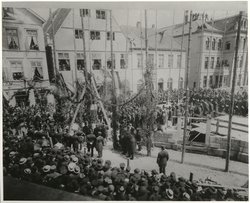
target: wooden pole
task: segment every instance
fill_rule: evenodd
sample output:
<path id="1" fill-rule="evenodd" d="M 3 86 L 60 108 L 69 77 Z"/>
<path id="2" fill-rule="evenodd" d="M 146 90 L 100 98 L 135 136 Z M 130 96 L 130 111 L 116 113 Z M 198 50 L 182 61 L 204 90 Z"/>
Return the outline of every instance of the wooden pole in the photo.
<path id="1" fill-rule="evenodd" d="M 230 101 L 229 117 L 228 134 L 227 147 L 227 151 L 226 162 L 225 171 L 227 172 L 229 171 L 229 167 L 231 148 L 231 137 L 232 119 L 234 107 L 234 95 L 236 78 L 236 74 L 238 62 L 238 50 L 240 35 L 241 23 L 242 13 L 241 11 L 238 17 L 238 27 L 236 41 L 235 53 L 234 66 L 233 73 L 232 86 L 230 98 L 231 102 Z"/>
<path id="2" fill-rule="evenodd" d="M 189 96 L 188 85 L 189 70 L 190 64 L 190 47 L 191 41 L 192 23 L 192 11 L 190 11 L 190 17 L 189 28 L 188 45 L 187 59 L 187 63 L 185 83 L 186 96 L 185 109 L 184 129 L 183 140 L 182 154 L 181 163 L 184 163 L 185 145 L 187 129 L 188 117 L 188 105 L 189 99 L 188 101 Z"/>
<path id="3" fill-rule="evenodd" d="M 223 71 L 224 67 L 223 68 L 224 64 L 222 64 L 222 62 L 224 59 L 223 55 L 224 39 L 226 35 L 227 24 L 228 20 L 226 20 L 225 27 L 224 25 L 224 30 L 222 39 L 221 44 L 221 50 L 220 52 L 222 57 L 220 59 L 221 61 L 219 71 L 219 77 L 218 88 L 222 87 L 223 85 L 224 69 Z M 228 15 L 228 10 L 226 13 L 226 19 L 227 19 Z M 220 77 L 222 76 L 222 78 L 220 81 Z M 221 82 L 221 87 L 220 85 Z"/>
<path id="4" fill-rule="evenodd" d="M 84 88 L 80 97 L 80 102 L 83 98 L 87 87 L 88 79 L 87 71 L 86 54 L 85 37 L 84 31 L 83 14 L 83 12 L 82 14 L 80 9 L 81 22 L 82 30 L 83 49 L 84 59 L 84 68 L 85 84 L 86 88 L 85 89 Z M 70 131 L 73 124 L 74 124 L 75 120 L 80 108 L 81 104 L 81 102 L 79 103 L 78 104 L 74 114 L 73 118 L 71 122 L 70 129 Z"/>
<path id="5" fill-rule="evenodd" d="M 112 82 L 112 98 L 112 118 L 113 136 L 113 148 L 116 149 L 118 148 L 118 142 L 117 135 L 118 123 L 117 106 L 117 100 L 115 79 L 114 72 L 114 66 L 113 61 L 114 63 L 113 54 L 113 39 L 112 16 L 112 10 L 110 10 L 110 33 L 111 57 L 111 64 Z"/>
<path id="6" fill-rule="evenodd" d="M 75 83 L 74 81 L 75 89 L 75 94 L 77 95 L 77 54 L 76 47 L 75 32 L 75 18 L 74 7 L 72 10 L 72 19 L 73 17 L 72 21 L 73 25 L 73 29 L 74 37 L 73 36 L 74 44 L 74 59 L 75 71 L 74 69 L 75 73 Z M 76 100 L 78 100 L 77 96 L 76 98 Z"/>
<path id="7" fill-rule="evenodd" d="M 178 83 L 178 91 L 180 88 L 180 79 L 182 64 L 182 57 L 183 53 L 182 52 L 183 48 L 184 34 L 185 17 L 186 11 L 184 11 L 184 16 L 182 28 L 182 33 L 181 44 L 181 48 L 180 63 L 180 67 L 176 67 L 179 68 Z M 179 93 L 178 96 L 177 103 L 179 104 L 180 97 Z"/>
<path id="8" fill-rule="evenodd" d="M 83 16 L 83 12 L 82 14 L 80 9 L 81 22 L 82 32 L 82 40 L 83 46 L 84 62 L 84 70 L 85 82 L 86 86 L 89 81 L 88 80 L 87 68 L 87 64 L 86 59 L 87 59 L 86 54 L 86 49 L 85 36 L 84 25 Z"/>
<path id="9" fill-rule="evenodd" d="M 55 78 L 56 79 L 57 74 L 57 70 L 56 55 L 55 43 L 54 32 L 54 26 L 53 22 L 54 24 L 53 20 L 54 16 L 53 18 L 51 9 L 49 9 L 51 19 L 52 33 L 52 39 L 53 53 L 54 70 Z"/>

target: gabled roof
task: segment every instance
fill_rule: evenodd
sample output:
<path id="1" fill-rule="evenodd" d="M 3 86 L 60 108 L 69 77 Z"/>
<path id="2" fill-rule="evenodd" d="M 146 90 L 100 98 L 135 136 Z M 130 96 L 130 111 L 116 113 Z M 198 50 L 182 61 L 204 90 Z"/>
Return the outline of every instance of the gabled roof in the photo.
<path id="1" fill-rule="evenodd" d="M 18 14 L 14 12 L 15 13 L 13 13 L 9 11 L 8 12 L 8 8 L 9 8 L 21 11 L 22 14 L 23 12 L 23 15 L 27 16 L 27 13 L 24 12 L 28 12 L 29 13 L 33 16 L 39 21 L 41 22 L 41 24 L 45 23 L 45 19 L 44 19 L 34 11 L 32 9 L 28 8 L 21 8 L 9 7 L 9 6 L 7 7 L 3 6 L 3 8 L 7 8 L 7 10 L 3 11 L 5 13 L 2 15 L 2 19 L 5 20 L 16 21 L 20 22 L 24 22 L 24 20 L 20 18 L 20 13 Z"/>
<path id="2" fill-rule="evenodd" d="M 52 27 L 53 25 L 54 33 L 54 34 L 59 30 L 62 25 L 64 21 L 70 12 L 71 10 L 72 9 L 60 8 L 58 9 L 52 13 L 52 14 L 46 22 L 43 27 L 44 32 L 49 34 L 52 35 Z M 52 24 L 52 20 L 53 18 L 53 22 Z"/>
<path id="3" fill-rule="evenodd" d="M 147 30 L 148 34 L 148 48 L 151 49 L 155 50 L 157 46 L 158 51 L 159 50 L 168 50 L 179 51 L 181 50 L 181 46 L 174 38 L 170 36 L 166 33 L 162 33 L 158 31 L 160 30 L 155 30 L 154 28 L 150 28 Z M 145 49 L 145 28 L 140 29 L 140 28 L 135 27 L 131 26 L 121 26 L 121 29 L 123 33 L 129 40 L 132 43 L 133 49 Z"/>

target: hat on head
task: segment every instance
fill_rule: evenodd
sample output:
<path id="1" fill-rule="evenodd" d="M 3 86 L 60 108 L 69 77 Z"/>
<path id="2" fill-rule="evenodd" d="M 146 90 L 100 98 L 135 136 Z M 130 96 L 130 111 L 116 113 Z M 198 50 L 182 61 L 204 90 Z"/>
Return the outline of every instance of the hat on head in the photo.
<path id="1" fill-rule="evenodd" d="M 69 155 L 65 155 L 64 158 L 65 161 L 70 161 L 70 159 Z"/>
<path id="2" fill-rule="evenodd" d="M 81 173 L 80 172 L 80 167 L 76 165 L 74 169 L 74 173 L 77 174 Z"/>
<path id="3" fill-rule="evenodd" d="M 125 190 L 124 186 L 120 186 L 122 187 L 119 187 L 119 191 L 122 192 Z"/>
<path id="4" fill-rule="evenodd" d="M 73 157 L 72 160 L 74 163 L 78 163 L 78 158 L 77 157 Z"/>
<path id="5" fill-rule="evenodd" d="M 169 189 L 166 189 L 166 194 L 169 199 L 173 199 L 174 195 L 174 194 L 173 190 Z"/>
<path id="6" fill-rule="evenodd" d="M 120 163 L 120 168 L 124 169 L 125 167 L 125 163 Z"/>
<path id="7" fill-rule="evenodd" d="M 28 175 L 31 174 L 31 169 L 27 168 L 25 170 L 24 168 L 24 173 Z"/>
<path id="8" fill-rule="evenodd" d="M 100 193 L 103 192 L 104 188 L 102 185 L 101 185 L 99 185 L 97 189 L 99 193 L 100 191 Z"/>
<path id="9" fill-rule="evenodd" d="M 19 160 L 19 164 L 22 165 L 26 163 L 27 161 L 27 159 L 26 158 L 22 158 Z"/>
<path id="10" fill-rule="evenodd" d="M 9 153 L 9 157 L 13 157 L 16 153 L 17 152 L 12 151 Z"/>
<path id="11" fill-rule="evenodd" d="M 183 195 L 182 195 L 185 200 L 190 200 L 190 195 L 186 192 L 184 192 Z"/>
<path id="12" fill-rule="evenodd" d="M 134 171 L 134 173 L 138 173 L 136 174 L 140 173 L 140 169 L 138 168 L 137 167 Z"/>
<path id="13" fill-rule="evenodd" d="M 114 185 L 109 185 L 108 188 L 109 192 L 113 192 L 115 189 Z"/>
<path id="14" fill-rule="evenodd" d="M 42 170 L 43 170 L 44 173 L 46 173 L 50 171 L 50 166 L 49 165 L 45 165 Z"/>
<path id="15" fill-rule="evenodd" d="M 111 165 L 111 161 L 110 160 L 106 160 L 105 163 L 106 164 L 110 166 Z"/>
<path id="16" fill-rule="evenodd" d="M 55 171 L 56 169 L 56 165 L 52 165 L 50 168 L 51 171 Z"/>
<path id="17" fill-rule="evenodd" d="M 152 175 L 157 175 L 159 173 L 154 169 L 151 171 Z"/>
<path id="18" fill-rule="evenodd" d="M 128 166 L 126 168 L 126 172 L 130 172 L 131 168 L 132 167 Z"/>
<path id="19" fill-rule="evenodd" d="M 68 164 L 68 170 L 71 172 L 73 172 L 76 165 L 75 163 L 71 162 Z"/>

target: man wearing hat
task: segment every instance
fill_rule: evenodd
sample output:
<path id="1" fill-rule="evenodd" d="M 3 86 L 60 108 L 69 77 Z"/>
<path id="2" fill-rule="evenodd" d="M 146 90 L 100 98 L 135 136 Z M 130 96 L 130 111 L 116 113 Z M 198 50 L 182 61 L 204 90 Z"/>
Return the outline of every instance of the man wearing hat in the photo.
<path id="1" fill-rule="evenodd" d="M 96 149 L 98 153 L 98 157 L 101 158 L 103 154 L 103 151 L 104 139 L 101 132 L 99 131 L 98 130 L 98 135 L 96 139 Z"/>
<path id="2" fill-rule="evenodd" d="M 169 159 L 169 155 L 167 151 L 163 145 L 161 148 L 162 151 L 158 153 L 157 159 L 157 163 L 159 167 L 159 172 L 165 174 L 167 163 Z"/>
<path id="3" fill-rule="evenodd" d="M 88 152 L 91 152 L 91 157 L 93 157 L 93 152 L 95 145 L 96 140 L 96 136 L 93 134 L 88 134 L 87 137 L 87 146 Z"/>

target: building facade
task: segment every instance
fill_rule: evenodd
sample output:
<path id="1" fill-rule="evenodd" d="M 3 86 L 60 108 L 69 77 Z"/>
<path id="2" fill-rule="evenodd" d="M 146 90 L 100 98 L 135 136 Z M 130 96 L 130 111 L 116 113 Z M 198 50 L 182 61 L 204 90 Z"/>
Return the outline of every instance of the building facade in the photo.
<path id="1" fill-rule="evenodd" d="M 237 32 L 237 23 L 238 15 L 211 21 L 206 20 L 205 16 L 202 17 L 202 14 L 195 14 L 192 23 L 192 30 L 190 50 L 190 61 L 189 84 L 189 88 L 209 88 L 230 87 L 232 83 L 232 73 L 234 65 L 235 48 Z M 247 15 L 243 13 L 242 21 L 239 50 L 236 85 L 240 87 L 247 86 L 247 43 Z M 187 15 L 185 24 L 179 24 L 162 30 L 161 32 L 165 32 L 169 34 L 173 33 L 173 37 L 180 41 L 183 37 L 183 44 L 185 48 L 187 48 L 188 40 L 189 24 Z M 182 32 L 184 28 L 184 33 L 182 36 Z"/>
<path id="2" fill-rule="evenodd" d="M 158 33 L 158 30 L 154 27 L 147 29 L 148 35 L 148 55 L 147 57 L 148 65 L 151 66 L 152 70 L 154 89 L 158 91 L 163 91 L 169 89 L 176 89 L 184 87 L 185 73 L 185 68 L 186 54 L 185 50 L 181 46 L 173 37 L 169 36 L 165 33 Z M 141 87 L 145 80 L 144 75 L 146 68 L 146 61 L 145 38 L 145 28 L 142 28 L 141 24 L 139 21 L 136 26 L 137 27 L 125 26 L 123 28 L 124 33 L 128 38 L 130 43 L 130 47 L 128 56 L 129 60 L 129 71 L 131 87 L 133 92 L 137 92 Z"/>
<path id="3" fill-rule="evenodd" d="M 3 94 L 5 98 L 11 106 L 20 105 L 24 105 L 28 103 L 31 104 L 35 104 L 38 97 L 34 94 L 34 89 L 42 94 L 43 90 L 50 86 L 48 75 L 46 57 L 43 31 L 42 27 L 44 20 L 30 9 L 18 8 L 3 7 L 2 24 L 2 48 Z"/>
<path id="4" fill-rule="evenodd" d="M 104 81 L 111 81 L 111 48 L 110 23 L 112 20 L 113 42 L 113 52 L 114 66 L 117 83 L 122 82 L 122 75 L 123 70 L 128 68 L 127 63 L 126 40 L 125 36 L 124 36 L 114 18 L 110 18 L 110 10 L 92 9 L 57 9 L 51 16 L 45 24 L 44 27 L 44 32 L 50 36 L 47 41 L 49 45 L 52 45 L 52 39 L 54 38 L 56 57 L 56 67 L 62 75 L 69 89 L 70 87 L 74 92 L 76 81 L 84 81 L 84 70 L 85 68 L 95 76 L 95 79 L 98 85 L 102 85 Z M 86 68 L 84 65 L 84 44 L 85 42 L 86 60 Z M 83 31 L 84 29 L 84 37 L 85 41 L 83 41 Z"/>

